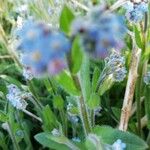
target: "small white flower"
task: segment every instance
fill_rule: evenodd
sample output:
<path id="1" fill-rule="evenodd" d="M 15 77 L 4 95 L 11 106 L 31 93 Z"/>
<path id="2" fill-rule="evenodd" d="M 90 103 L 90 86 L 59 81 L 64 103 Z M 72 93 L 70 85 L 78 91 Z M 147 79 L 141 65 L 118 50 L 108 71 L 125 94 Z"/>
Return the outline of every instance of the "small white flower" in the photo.
<path id="1" fill-rule="evenodd" d="M 144 77 L 144 79 L 143 79 L 145 84 L 148 85 L 150 84 L 150 71 L 146 73 Z"/>
<path id="2" fill-rule="evenodd" d="M 61 135 L 58 129 L 55 128 L 51 131 L 52 135 L 56 136 L 60 136 Z"/>
<path id="3" fill-rule="evenodd" d="M 3 122 L 1 126 L 4 130 L 8 130 L 9 128 L 8 123 L 6 122 L 4 124 Z"/>
<path id="4" fill-rule="evenodd" d="M 68 113 L 68 119 L 72 122 L 70 123 L 77 124 L 79 121 L 79 117 L 78 119 L 77 115 L 74 115 L 70 113 Z"/>
<path id="5" fill-rule="evenodd" d="M 28 10 L 28 5 L 26 4 L 22 5 L 21 6 L 17 8 L 17 12 L 24 13 L 26 13 Z"/>
<path id="6" fill-rule="evenodd" d="M 23 75 L 26 80 L 32 80 L 33 79 L 33 75 L 31 71 L 28 67 L 25 67 L 23 70 Z"/>
<path id="7" fill-rule="evenodd" d="M 19 16 L 17 18 L 17 28 L 20 30 L 22 28 L 23 24 L 23 18 Z"/>
<path id="8" fill-rule="evenodd" d="M 126 146 L 126 144 L 124 143 L 119 139 L 112 145 L 113 149 L 114 150 L 125 150 Z"/>
<path id="9" fill-rule="evenodd" d="M 95 116 L 101 116 L 101 113 L 102 107 L 97 107 L 99 108 L 94 109 L 94 112 Z"/>
<path id="10" fill-rule="evenodd" d="M 72 103 L 68 103 L 67 107 L 67 111 L 68 110 L 72 109 L 73 105 Z"/>
<path id="11" fill-rule="evenodd" d="M 81 141 L 81 139 L 77 137 L 73 137 L 72 140 L 73 142 L 77 142 L 80 143 Z"/>

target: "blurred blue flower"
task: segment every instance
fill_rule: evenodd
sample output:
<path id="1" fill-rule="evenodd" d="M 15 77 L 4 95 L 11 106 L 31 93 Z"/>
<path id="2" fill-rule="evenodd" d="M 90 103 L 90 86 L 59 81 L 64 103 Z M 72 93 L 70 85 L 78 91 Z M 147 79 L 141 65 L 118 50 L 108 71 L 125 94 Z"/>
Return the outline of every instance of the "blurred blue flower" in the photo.
<path id="1" fill-rule="evenodd" d="M 64 34 L 59 32 L 53 31 L 50 30 L 48 26 L 42 23 L 38 23 L 29 21 L 30 22 L 25 23 L 22 29 L 18 32 L 18 36 L 20 39 L 20 43 L 18 47 L 18 48 L 22 53 L 22 61 L 23 65 L 30 67 L 34 75 L 42 74 L 47 72 L 51 74 L 52 75 L 54 75 L 58 73 L 63 69 L 66 67 L 66 63 L 65 58 L 66 53 L 69 52 L 71 46 L 70 41 L 66 38 Z"/>
<path id="2" fill-rule="evenodd" d="M 114 13 L 106 12 L 105 11 L 104 7 L 100 8 L 101 7 L 96 8 L 92 11 L 84 18 L 78 18 L 73 22 L 72 29 L 72 33 L 73 35 L 80 34 L 81 36 L 81 38 L 82 44 L 86 52 L 88 52 L 90 55 L 91 56 L 95 58 L 103 58 L 107 57 L 111 49 L 114 48 L 117 50 L 121 50 L 123 48 L 124 44 L 123 40 L 126 30 L 123 17 L 115 14 Z"/>
<path id="3" fill-rule="evenodd" d="M 138 3 L 134 3 L 134 2 L 129 1 L 125 4 L 124 8 L 126 9 L 126 16 L 128 20 L 134 23 L 138 23 L 138 22 L 142 21 L 143 17 L 144 17 L 144 13 L 148 11 L 148 5 L 147 1 L 142 1 Z"/>

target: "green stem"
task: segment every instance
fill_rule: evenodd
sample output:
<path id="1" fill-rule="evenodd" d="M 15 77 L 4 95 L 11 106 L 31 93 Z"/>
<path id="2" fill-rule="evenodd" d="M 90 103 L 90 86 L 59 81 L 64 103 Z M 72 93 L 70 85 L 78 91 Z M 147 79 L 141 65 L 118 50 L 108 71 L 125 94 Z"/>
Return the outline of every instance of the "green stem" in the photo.
<path id="1" fill-rule="evenodd" d="M 24 123 L 19 111 L 17 111 L 17 116 L 16 114 L 17 118 L 17 121 L 20 125 L 20 127 L 23 131 L 24 135 L 24 139 L 26 143 L 27 147 L 27 149 L 33 150 L 32 144 L 30 138 L 30 136 L 29 136 Z"/>
<path id="2" fill-rule="evenodd" d="M 57 94 L 57 90 L 54 82 L 52 78 L 48 78 L 44 80 L 45 85 L 49 93 L 50 92 L 52 91 L 55 96 Z"/>
<path id="3" fill-rule="evenodd" d="M 40 111 L 43 107 L 43 106 L 40 102 L 39 97 L 34 87 L 34 85 L 32 81 L 27 81 L 27 83 L 29 87 L 30 92 L 33 94 L 33 98 L 35 99 L 31 99 L 31 101 Z"/>
<path id="4" fill-rule="evenodd" d="M 9 110 L 8 114 L 9 112 L 9 119 L 7 123 L 8 128 L 7 126 L 8 130 L 7 128 L 9 135 L 10 133 L 10 136 L 12 140 L 14 148 L 14 150 L 20 150 L 20 148 L 17 142 L 17 139 L 16 138 L 12 127 L 14 123 L 14 109 L 11 105 L 7 106 L 9 107 L 8 110 L 9 108 L 8 112 Z"/>
<path id="5" fill-rule="evenodd" d="M 72 78 L 74 82 L 74 84 L 76 87 L 81 93 L 81 94 L 78 98 L 78 107 L 80 114 L 80 116 L 82 123 L 85 134 L 86 135 L 88 135 L 91 131 L 91 125 L 89 119 L 89 115 L 86 104 L 84 99 L 82 86 L 81 85 L 78 75 L 75 75 L 71 73 L 71 67 L 73 62 L 72 62 L 71 58 L 71 54 L 70 52 L 67 56 L 67 59 L 70 72 Z"/>
<path id="6" fill-rule="evenodd" d="M 72 74 L 71 74 L 74 81 L 74 83 L 76 87 L 80 92 L 81 90 L 81 96 L 79 98 L 78 106 L 80 114 L 80 118 L 81 118 L 85 134 L 86 135 L 91 132 L 91 125 L 90 124 L 88 111 L 86 106 L 84 98 L 82 92 L 82 90 L 78 76 L 76 76 Z"/>
<path id="7" fill-rule="evenodd" d="M 53 79 L 51 78 L 53 77 L 49 78 L 48 79 L 49 83 L 52 89 L 54 94 L 57 94 L 57 92 L 55 84 Z"/>
<path id="8" fill-rule="evenodd" d="M 21 150 L 17 142 L 17 140 L 15 136 L 11 126 L 11 122 L 9 120 L 8 125 L 8 131 L 11 138 L 14 146 L 14 150 Z"/>
<path id="9" fill-rule="evenodd" d="M 143 77 L 146 71 L 148 61 L 147 60 L 145 61 L 142 60 L 142 58 L 141 56 L 140 66 L 139 64 L 139 69 L 138 73 L 139 75 L 136 85 L 136 96 L 137 108 L 137 112 L 136 110 L 137 114 L 138 130 L 139 137 L 140 136 L 142 136 L 141 120 L 141 97 L 143 96 L 144 92 Z M 144 27 L 141 23 L 141 28 L 142 32 L 141 37 L 142 35 L 143 43 L 142 56 L 143 56 L 146 51 L 147 51 L 146 47 L 147 43 L 147 37 L 146 39 L 147 33 L 148 19 L 148 15 L 149 14 L 145 13 L 145 16 Z"/>
<path id="10" fill-rule="evenodd" d="M 67 119 L 65 118 L 67 118 L 64 112 L 64 110 L 59 110 L 60 115 L 63 126 L 63 128 L 65 136 L 67 136 L 68 132 L 67 134 Z"/>
<path id="11" fill-rule="evenodd" d="M 78 104 L 80 113 L 81 117 L 80 115 L 82 122 L 85 134 L 86 135 L 88 135 L 91 131 L 91 126 L 90 126 L 88 114 L 87 109 L 85 102 L 82 95 L 81 97 L 80 95 L 79 99 L 79 103 Z"/>
<path id="12" fill-rule="evenodd" d="M 150 146 L 150 131 L 149 131 L 146 141 L 149 146 Z"/>
<path id="13" fill-rule="evenodd" d="M 95 123 L 95 116 L 94 109 L 92 109 L 91 112 L 91 126 L 94 127 Z"/>
<path id="14" fill-rule="evenodd" d="M 42 123 L 42 119 L 39 117 L 28 111 L 24 109 L 22 111 L 28 115 Z"/>
<path id="15" fill-rule="evenodd" d="M 53 0 L 49 0 L 50 5 L 53 6 L 54 6 L 54 1 Z"/>
<path id="16" fill-rule="evenodd" d="M 137 79 L 136 90 L 136 97 L 137 109 L 136 113 L 137 115 L 138 129 L 138 133 L 140 137 L 142 135 L 141 122 L 141 105 L 140 101 L 141 97 L 141 91 L 142 79 L 142 75 L 140 74 L 138 81 Z"/>

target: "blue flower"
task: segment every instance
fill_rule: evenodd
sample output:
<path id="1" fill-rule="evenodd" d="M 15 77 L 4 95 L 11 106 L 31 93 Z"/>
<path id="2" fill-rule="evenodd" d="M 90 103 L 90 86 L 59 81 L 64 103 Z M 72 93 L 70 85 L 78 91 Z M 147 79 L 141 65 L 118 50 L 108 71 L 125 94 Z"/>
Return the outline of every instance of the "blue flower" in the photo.
<path id="1" fill-rule="evenodd" d="M 148 3 L 144 1 L 137 3 L 129 2 L 126 4 L 124 8 L 126 9 L 126 16 L 128 20 L 134 23 L 138 23 L 138 22 L 142 21 L 143 17 L 144 17 L 144 13 L 148 11 Z"/>
<path id="2" fill-rule="evenodd" d="M 134 7 L 134 6 L 133 2 L 129 1 L 124 5 L 124 8 L 129 11 L 133 11 Z"/>
<path id="3" fill-rule="evenodd" d="M 127 72 L 126 68 L 125 67 L 125 58 L 120 54 L 116 51 L 113 51 L 111 55 L 109 57 L 105 58 L 105 70 L 104 68 L 105 72 L 103 72 L 107 75 L 111 75 L 110 76 L 112 75 L 113 80 L 116 82 L 120 82 L 124 80 L 126 76 Z"/>
<path id="4" fill-rule="evenodd" d="M 7 86 L 8 90 L 8 94 L 6 96 L 8 100 L 11 104 L 12 106 L 20 110 L 25 110 L 28 104 L 27 105 L 26 99 L 30 99 L 31 98 L 31 94 L 26 92 L 22 92 L 16 85 L 12 84 L 11 84 Z"/>
<path id="5" fill-rule="evenodd" d="M 123 38 L 125 34 L 126 30 L 123 17 L 117 15 L 113 13 L 107 12 L 106 14 L 104 8 L 98 8 L 96 7 L 96 8 L 86 16 L 82 18 L 80 17 L 81 18 L 75 20 L 72 25 L 72 33 L 74 36 L 78 34 L 80 34 L 81 38 L 81 40 L 84 50 L 89 53 L 92 58 L 103 58 L 107 57 L 111 49 L 114 48 L 118 50 L 120 50 L 122 49 L 124 45 Z"/>
<path id="6" fill-rule="evenodd" d="M 54 31 L 51 31 L 48 26 L 42 23 L 33 22 L 29 21 L 30 22 L 25 23 L 22 29 L 18 32 L 19 34 L 18 35 L 20 39 L 20 43 L 18 48 L 22 53 L 22 61 L 23 65 L 31 68 L 33 75 L 39 75 L 47 73 L 49 73 L 52 75 L 54 75 L 58 73 L 63 69 L 66 67 L 66 62 L 65 57 L 71 46 L 70 42 L 63 33 Z"/>
<path id="7" fill-rule="evenodd" d="M 143 1 L 144 2 L 139 3 L 141 4 L 137 6 L 138 10 L 142 11 L 144 13 L 148 11 L 148 4 L 147 3 Z"/>

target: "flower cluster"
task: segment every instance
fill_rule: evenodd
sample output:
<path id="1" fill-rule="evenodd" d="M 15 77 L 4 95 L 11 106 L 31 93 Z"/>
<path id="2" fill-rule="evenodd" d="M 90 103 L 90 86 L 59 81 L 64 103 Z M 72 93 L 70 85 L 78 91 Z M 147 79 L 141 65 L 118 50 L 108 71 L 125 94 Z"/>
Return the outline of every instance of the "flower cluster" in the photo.
<path id="1" fill-rule="evenodd" d="M 22 64 L 27 67 L 31 68 L 33 75 L 40 75 L 45 73 L 49 73 L 51 75 L 57 74 L 58 73 L 63 69 L 66 67 L 65 55 L 69 50 L 71 45 L 69 41 L 65 36 L 63 33 L 52 31 L 48 28 L 50 27 L 46 25 L 47 24 L 34 22 L 30 20 L 31 21 L 26 22 L 23 27 L 18 33 L 18 35 L 20 39 L 20 43 L 18 47 L 18 48 L 22 53 Z"/>
<path id="2" fill-rule="evenodd" d="M 27 105 L 28 105 L 26 101 L 26 99 L 27 99 L 31 98 L 31 94 L 26 92 L 22 92 L 16 85 L 12 84 L 11 84 L 9 85 L 8 86 L 8 94 L 6 96 L 10 103 L 16 108 L 22 110 L 26 109 Z"/>
<path id="3" fill-rule="evenodd" d="M 123 81 L 126 76 L 127 70 L 126 72 L 125 63 L 125 58 L 118 53 L 114 51 L 110 56 L 105 59 L 105 64 L 106 74 L 112 74 L 113 76 L 113 80 L 117 82 L 119 82 Z"/>
<path id="4" fill-rule="evenodd" d="M 83 17 L 78 18 L 74 21 L 72 25 L 72 29 L 73 35 L 80 34 L 81 36 L 81 38 L 82 44 L 86 52 L 88 52 L 92 57 L 97 58 L 104 58 L 108 56 L 109 52 L 112 48 L 114 48 L 119 51 L 123 48 L 124 45 L 123 38 L 125 34 L 126 28 L 123 19 L 123 17 L 107 11 L 107 13 L 105 7 L 99 8 L 101 7 L 95 8 L 93 8 L 93 9 L 85 18 Z"/>
<path id="5" fill-rule="evenodd" d="M 125 150 L 126 146 L 125 142 L 124 144 L 119 138 L 114 144 L 113 142 L 112 148 L 113 146 L 113 150 Z"/>
<path id="6" fill-rule="evenodd" d="M 23 70 L 23 75 L 26 80 L 32 80 L 34 77 L 32 73 L 30 68 L 28 67 L 24 67 Z"/>
<path id="7" fill-rule="evenodd" d="M 150 71 L 146 73 L 144 77 L 144 82 L 146 85 L 150 85 Z"/>
<path id="8" fill-rule="evenodd" d="M 143 19 L 144 13 L 148 11 L 148 1 L 146 0 L 141 0 L 140 2 L 136 2 L 130 1 L 127 2 L 124 7 L 125 7 L 126 11 L 126 15 L 127 19 L 131 21 L 132 22 L 136 23 L 141 21 Z"/>

